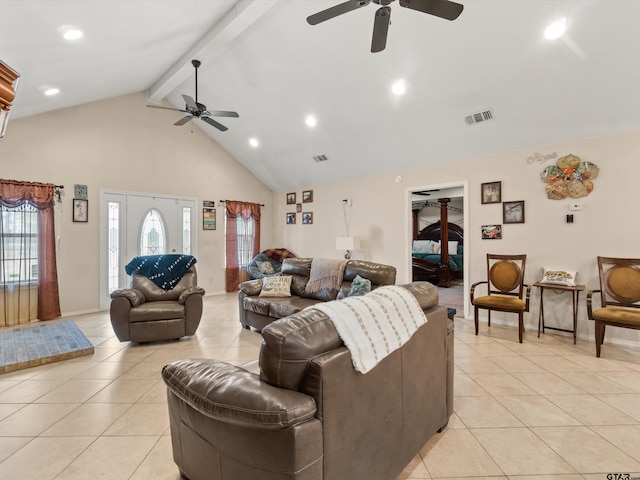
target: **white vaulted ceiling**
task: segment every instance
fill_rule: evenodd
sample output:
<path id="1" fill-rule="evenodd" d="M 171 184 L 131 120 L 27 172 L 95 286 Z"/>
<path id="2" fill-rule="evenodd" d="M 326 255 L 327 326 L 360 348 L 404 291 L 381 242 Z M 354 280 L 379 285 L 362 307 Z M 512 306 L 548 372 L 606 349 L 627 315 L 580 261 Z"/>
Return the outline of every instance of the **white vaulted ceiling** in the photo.
<path id="1" fill-rule="evenodd" d="M 108 0 L 60 1 L 1 0 L 0 59 L 21 73 L 11 119 L 145 90 L 150 102 L 185 107 L 180 94 L 195 96 L 192 59 L 201 59 L 198 100 L 214 110 L 236 110 L 241 118 L 216 118 L 230 128 L 223 133 L 200 121 L 193 122 L 274 190 L 287 190 L 347 178 L 636 129 L 640 128 L 640 64 L 637 59 L 640 42 L 640 0 L 458 0 L 466 8 L 453 23 L 391 3 L 392 18 L 386 51 L 374 54 L 370 52 L 375 3 L 315 26 L 308 25 L 305 17 L 341 2 L 332 0 L 226 0 L 194 1 Z M 567 34 L 551 42 L 542 35 L 547 24 L 561 17 L 567 17 Z M 62 40 L 57 30 L 64 24 L 82 28 L 85 37 L 72 43 Z M 495 119 L 470 127 L 464 116 L 491 108 Z M 390 84 L 400 78 L 408 85 L 404 96 L 393 96 Z M 182 116 L 177 112 L 155 110 L 170 125 Z M 41 89 L 54 85 L 62 90 L 56 97 L 45 97 Z M 312 130 L 303 123 L 307 114 L 315 114 L 319 124 Z M 327 155 L 327 162 L 314 163 L 313 156 Z M 260 140 L 259 148 L 249 146 L 251 136 Z"/>

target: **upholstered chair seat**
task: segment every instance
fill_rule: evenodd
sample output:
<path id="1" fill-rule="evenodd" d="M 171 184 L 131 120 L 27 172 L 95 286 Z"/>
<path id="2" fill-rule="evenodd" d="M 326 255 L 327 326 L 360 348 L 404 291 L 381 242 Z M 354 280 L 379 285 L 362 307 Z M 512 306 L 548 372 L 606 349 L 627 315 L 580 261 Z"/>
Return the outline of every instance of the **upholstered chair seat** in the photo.
<path id="1" fill-rule="evenodd" d="M 488 295 L 476 298 L 475 297 L 474 304 L 480 307 L 489 309 L 502 310 L 524 311 L 527 307 L 526 302 L 518 298 L 510 297 L 505 297 L 494 295 Z"/>
<path id="2" fill-rule="evenodd" d="M 498 311 L 518 314 L 519 342 L 522 343 L 524 330 L 524 312 L 529 311 L 529 301 L 531 286 L 524 285 L 524 275 L 526 260 L 526 255 L 505 255 L 487 254 L 487 280 L 474 283 L 471 288 L 470 293 L 471 303 L 474 307 L 475 334 L 478 335 L 479 329 L 479 309 L 487 309 L 488 325 L 491 326 L 491 311 Z M 481 285 L 486 285 L 488 295 L 476 296 L 476 288 Z"/>
<path id="3" fill-rule="evenodd" d="M 596 356 L 600 357 L 601 349 L 604 339 L 606 326 L 613 326 L 640 330 L 640 259 L 632 259 L 605 257 L 598 257 L 598 266 L 600 289 L 589 291 L 587 297 L 587 311 L 589 319 L 595 321 Z M 593 304 L 594 298 L 600 297 L 600 308 L 594 309 Z"/>

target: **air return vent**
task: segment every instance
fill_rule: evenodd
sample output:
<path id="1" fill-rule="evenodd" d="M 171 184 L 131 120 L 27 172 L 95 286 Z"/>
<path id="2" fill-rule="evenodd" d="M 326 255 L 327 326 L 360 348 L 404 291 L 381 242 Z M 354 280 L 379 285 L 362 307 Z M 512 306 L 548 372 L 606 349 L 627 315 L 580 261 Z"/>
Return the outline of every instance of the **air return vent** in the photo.
<path id="1" fill-rule="evenodd" d="M 465 122 L 469 125 L 473 125 L 487 121 L 492 120 L 494 117 L 492 109 L 488 109 L 483 111 L 469 115 L 465 117 Z"/>
<path id="2" fill-rule="evenodd" d="M 323 162 L 328 160 L 328 158 L 326 155 L 322 154 L 322 155 L 315 156 L 313 157 L 314 161 L 320 163 L 318 162 Z"/>

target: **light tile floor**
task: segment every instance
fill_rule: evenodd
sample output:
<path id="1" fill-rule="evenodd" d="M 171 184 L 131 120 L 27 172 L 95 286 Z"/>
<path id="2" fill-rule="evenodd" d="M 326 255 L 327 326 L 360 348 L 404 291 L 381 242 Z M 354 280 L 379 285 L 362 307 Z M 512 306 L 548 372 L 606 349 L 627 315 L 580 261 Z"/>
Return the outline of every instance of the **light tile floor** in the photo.
<path id="1" fill-rule="evenodd" d="M 474 336 L 472 320 L 462 319 L 463 286 L 440 290 L 441 303 L 457 309 L 455 332 L 456 344 L 455 413 L 445 431 L 432 437 L 398 478 L 405 479 L 441 479 L 454 478 L 543 480 L 606 479 L 606 472 L 623 472 L 640 478 L 640 351 L 604 344 L 602 358 L 595 359 L 593 342 L 579 341 L 575 347 L 570 336 L 559 333 L 545 334 L 539 340 L 533 331 L 526 331 L 523 345 L 518 343 L 516 327 L 482 326 L 480 336 Z M 241 329 L 237 319 L 237 300 L 235 294 L 206 297 L 203 319 L 196 335 L 179 341 L 139 345 L 115 340 L 107 312 L 73 318 L 95 347 L 94 355 L 0 375 L 0 479 L 69 480 L 86 479 L 178 480 L 180 475 L 172 461 L 164 385 L 159 375 L 163 365 L 177 358 L 213 357 L 237 364 L 255 360 L 262 339 L 257 333 Z"/>

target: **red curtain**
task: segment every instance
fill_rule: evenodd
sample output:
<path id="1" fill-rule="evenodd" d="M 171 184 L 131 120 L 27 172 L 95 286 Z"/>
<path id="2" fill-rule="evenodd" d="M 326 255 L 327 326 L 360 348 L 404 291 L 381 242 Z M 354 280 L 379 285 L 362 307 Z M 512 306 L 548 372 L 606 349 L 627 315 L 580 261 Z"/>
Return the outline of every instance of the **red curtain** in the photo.
<path id="1" fill-rule="evenodd" d="M 225 203 L 226 209 L 226 292 L 236 291 L 241 280 L 241 274 L 238 256 L 238 248 L 237 223 L 239 219 L 246 221 L 254 219 L 254 232 L 252 250 L 252 257 L 258 254 L 260 242 L 260 217 L 261 215 L 260 204 L 227 200 Z"/>
<path id="2" fill-rule="evenodd" d="M 55 243 L 54 218 L 54 185 L 41 183 L 6 180 L 0 179 L 0 204 L 7 207 L 18 207 L 28 202 L 38 210 L 38 233 L 39 237 L 38 256 L 38 319 L 43 320 L 49 320 L 61 316 L 59 297 Z"/>

